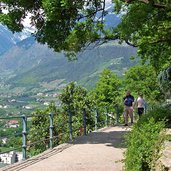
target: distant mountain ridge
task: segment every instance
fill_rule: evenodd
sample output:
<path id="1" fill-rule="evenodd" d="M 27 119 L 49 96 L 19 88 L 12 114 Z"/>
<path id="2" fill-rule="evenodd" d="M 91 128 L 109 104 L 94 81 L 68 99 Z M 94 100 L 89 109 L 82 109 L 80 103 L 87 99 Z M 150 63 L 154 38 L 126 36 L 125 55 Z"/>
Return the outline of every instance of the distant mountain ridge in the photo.
<path id="1" fill-rule="evenodd" d="M 25 20 L 25 27 L 22 32 L 13 34 L 10 30 L 7 29 L 7 27 L 0 24 L 0 55 L 5 52 L 13 46 L 17 44 L 19 42 L 25 39 L 26 39 L 31 36 L 31 33 L 34 33 L 35 29 L 30 26 L 29 22 L 30 22 L 28 18 L 26 22 Z M 113 5 L 111 1 L 112 0 L 106 0 L 105 8 L 108 12 L 108 14 L 104 17 L 104 21 L 106 26 L 106 28 L 114 27 L 118 25 L 120 23 L 120 19 L 121 20 L 119 15 L 114 14 L 113 9 Z M 101 15 L 101 13 L 100 13 L 96 15 Z"/>
<path id="2" fill-rule="evenodd" d="M 0 54 L 1 54 L 6 51 L 6 50 L 10 48 L 15 44 L 16 40 L 14 40 L 14 37 L 12 33 L 4 27 L 1 25 L 0 26 Z"/>
<path id="3" fill-rule="evenodd" d="M 0 24 L 0 54 L 4 53 L 5 52 L 13 46 L 17 44 L 19 42 L 29 37 L 30 37 L 30 36 L 33 31 L 34 30 L 29 29 L 31 28 L 26 28 L 22 31 L 24 32 L 18 33 L 16 33 L 14 34 L 4 26 Z"/>
<path id="4" fill-rule="evenodd" d="M 0 66 L 3 70 L 12 73 L 6 83 L 17 86 L 29 87 L 29 85 L 32 87 L 39 87 L 44 82 L 50 83 L 55 80 L 64 80 L 65 83 L 72 81 L 77 81 L 78 83 L 87 87 L 93 87 L 98 78 L 99 74 L 104 68 L 108 68 L 112 70 L 119 75 L 122 75 L 126 69 L 135 64 L 136 62 L 129 59 L 131 55 L 136 55 L 136 49 L 126 46 L 120 45 L 114 42 L 109 43 L 99 47 L 92 49 L 86 50 L 78 55 L 78 60 L 69 62 L 67 58 L 61 53 L 56 53 L 45 45 L 41 45 L 36 42 L 33 37 L 30 37 L 18 43 L 5 53 L 1 55 Z"/>
<path id="5" fill-rule="evenodd" d="M 36 88 L 43 91 L 42 87 L 44 83 L 50 85 L 51 83 L 58 82 L 57 86 L 61 86 L 59 84 L 67 83 L 71 81 L 76 81 L 80 84 L 84 86 L 89 88 L 94 86 L 97 80 L 100 73 L 103 69 L 108 68 L 112 70 L 120 76 L 130 67 L 136 64 L 138 61 L 131 61 L 129 57 L 136 54 L 136 49 L 125 45 L 120 45 L 116 42 L 109 42 L 99 47 L 91 48 L 86 50 L 78 54 L 78 60 L 69 62 L 63 53 L 56 53 L 51 49 L 44 45 L 39 44 L 31 34 L 32 30 L 28 28 L 21 33 L 13 34 L 4 26 L 0 25 L 0 36 L 2 37 L 0 40 L 0 74 L 2 78 L 0 80 L 3 85 L 8 85 L 8 90 L 17 87 L 22 87 L 26 88 L 26 91 Z M 105 16 L 105 20 L 107 27 L 116 26 L 120 21 L 120 17 L 116 16 L 112 11 L 113 9 L 109 2 L 107 9 L 109 11 L 109 15 Z"/>

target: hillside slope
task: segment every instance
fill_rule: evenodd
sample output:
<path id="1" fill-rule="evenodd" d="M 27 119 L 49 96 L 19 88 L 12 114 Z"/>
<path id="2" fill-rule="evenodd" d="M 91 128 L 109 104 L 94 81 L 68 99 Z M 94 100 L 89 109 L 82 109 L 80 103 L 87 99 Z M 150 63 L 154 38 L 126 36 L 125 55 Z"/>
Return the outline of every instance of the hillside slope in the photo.
<path id="1" fill-rule="evenodd" d="M 78 55 L 78 60 L 74 61 L 70 61 L 61 53 L 55 53 L 45 45 L 41 45 L 36 42 L 33 38 L 29 38 L 13 47 L 8 51 L 5 54 L 1 55 L 0 67 L 6 72 L 10 73 L 8 80 L 6 77 L 6 84 L 10 84 L 11 88 L 14 87 L 27 87 L 28 89 L 37 87 L 37 88 L 41 87 L 43 83 L 50 83 L 56 80 L 63 80 L 63 83 L 67 83 L 71 81 L 76 81 L 80 84 L 88 88 L 93 87 L 98 78 L 99 74 L 104 68 L 108 68 L 112 70 L 121 76 L 125 71 L 128 67 L 135 65 L 136 62 L 129 59 L 131 55 L 136 55 L 136 49 L 127 46 L 119 45 L 115 43 L 109 43 L 99 47 L 93 48 L 86 50 Z"/>

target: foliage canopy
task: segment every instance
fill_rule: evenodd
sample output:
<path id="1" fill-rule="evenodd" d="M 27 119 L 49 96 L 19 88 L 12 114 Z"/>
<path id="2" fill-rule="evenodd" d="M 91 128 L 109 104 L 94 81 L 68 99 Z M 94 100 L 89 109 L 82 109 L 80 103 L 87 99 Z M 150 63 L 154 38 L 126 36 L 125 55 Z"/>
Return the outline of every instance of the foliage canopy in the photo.
<path id="1" fill-rule="evenodd" d="M 116 74 L 115 74 L 108 69 L 104 69 L 101 74 L 95 88 L 92 93 L 93 97 L 94 96 L 96 103 L 97 106 L 101 106 L 106 107 L 104 106 L 109 106 L 113 107 L 118 101 L 119 95 L 120 97 L 121 84 L 121 80 L 119 80 L 119 79 Z"/>
<path id="2" fill-rule="evenodd" d="M 140 93 L 142 93 L 145 97 L 146 99 L 151 105 L 155 103 L 163 100 L 163 97 L 157 80 L 157 76 L 155 72 L 153 67 L 150 65 L 141 65 L 139 66 L 135 66 L 129 69 L 126 73 L 124 82 L 126 90 L 131 90 L 136 96 Z"/>
<path id="3" fill-rule="evenodd" d="M 114 7 L 114 11 L 122 16 L 122 21 L 116 28 L 112 27 L 106 30 L 105 23 L 105 17 L 108 13 L 105 0 L 89 0 L 85 1 L 81 0 L 33 0 L 29 1 L 23 0 L 17 0 L 13 1 L 9 0 L 2 0 L 0 8 L 0 22 L 5 25 L 14 32 L 23 30 L 23 21 L 29 14 L 31 21 L 31 23 L 36 29 L 35 35 L 37 40 L 42 43 L 46 43 L 56 51 L 66 51 L 71 57 L 88 45 L 98 41 L 103 42 L 107 40 L 114 40 L 118 39 L 138 48 L 138 52 L 144 63 L 147 59 L 156 69 L 158 71 L 165 67 L 169 66 L 171 62 L 171 49 L 170 45 L 171 29 L 171 3 L 167 0 L 123 0 L 125 1 L 117 0 L 113 0 Z"/>

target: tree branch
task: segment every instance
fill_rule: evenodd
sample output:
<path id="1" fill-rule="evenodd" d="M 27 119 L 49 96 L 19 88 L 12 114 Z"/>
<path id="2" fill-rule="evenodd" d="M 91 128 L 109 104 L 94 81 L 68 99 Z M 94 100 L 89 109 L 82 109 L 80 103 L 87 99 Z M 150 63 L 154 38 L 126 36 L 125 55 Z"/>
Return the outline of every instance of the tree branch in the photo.
<path id="1" fill-rule="evenodd" d="M 148 43 L 151 44 L 155 44 L 160 43 L 169 42 L 170 44 L 171 40 L 171 39 L 167 38 L 165 39 L 161 39 L 154 41 Z"/>
<path id="2" fill-rule="evenodd" d="M 153 7 L 158 8 L 163 8 L 163 9 L 167 7 L 167 5 L 156 3 L 152 2 L 154 1 L 148 0 L 139 0 L 139 2 L 147 4 L 151 4 Z M 133 2 L 134 1 L 138 1 L 136 0 L 125 0 L 125 2 L 129 4 Z"/>
<path id="3" fill-rule="evenodd" d="M 87 18 L 95 16 L 97 13 L 98 12 L 103 11 L 103 8 L 98 8 L 100 9 L 97 9 L 93 12 L 91 14 L 85 15 L 79 15 L 81 16 L 77 18 L 78 21 L 84 18 Z"/>
<path id="4" fill-rule="evenodd" d="M 128 41 L 129 40 L 124 40 L 127 44 L 133 47 L 138 47 L 138 45 L 136 45 Z"/>

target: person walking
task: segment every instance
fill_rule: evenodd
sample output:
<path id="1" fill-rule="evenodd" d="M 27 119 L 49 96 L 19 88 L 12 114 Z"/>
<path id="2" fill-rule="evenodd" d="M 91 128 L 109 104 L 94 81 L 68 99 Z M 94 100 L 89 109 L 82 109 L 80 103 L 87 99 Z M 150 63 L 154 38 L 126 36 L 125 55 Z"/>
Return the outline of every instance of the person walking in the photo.
<path id="1" fill-rule="evenodd" d="M 128 115 L 130 117 L 131 121 L 132 124 L 133 122 L 133 118 L 134 104 L 134 96 L 132 96 L 130 91 L 127 91 L 126 94 L 127 95 L 123 98 L 124 102 L 124 107 L 125 121 L 125 125 L 123 126 L 128 126 Z"/>
<path id="2" fill-rule="evenodd" d="M 143 97 L 143 94 L 141 93 L 140 92 L 139 96 L 136 101 L 136 105 L 138 110 L 139 119 L 141 117 L 144 112 L 145 106 L 145 101 Z"/>

